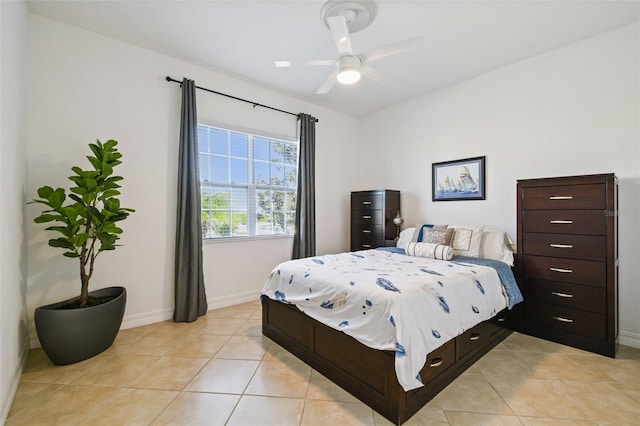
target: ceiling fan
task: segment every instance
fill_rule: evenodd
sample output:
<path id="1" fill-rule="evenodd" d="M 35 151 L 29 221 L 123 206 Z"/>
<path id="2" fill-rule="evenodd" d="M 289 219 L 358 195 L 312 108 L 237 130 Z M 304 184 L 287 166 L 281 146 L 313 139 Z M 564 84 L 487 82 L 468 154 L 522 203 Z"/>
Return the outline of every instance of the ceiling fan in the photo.
<path id="1" fill-rule="evenodd" d="M 370 25 L 377 13 L 376 4 L 371 0 L 330 0 L 321 8 L 321 19 L 330 30 L 340 57 L 336 60 L 316 60 L 300 62 L 302 64 L 316 66 L 334 65 L 336 68 L 315 93 L 320 94 L 326 94 L 338 82 L 345 84 L 352 84 L 359 81 L 362 75 L 384 86 L 386 78 L 368 64 L 374 61 L 392 55 L 413 49 L 424 42 L 422 37 L 417 37 L 384 46 L 354 55 L 351 43 L 350 34 L 361 30 Z M 275 61 L 276 67 L 288 67 L 292 66 L 292 61 Z"/>

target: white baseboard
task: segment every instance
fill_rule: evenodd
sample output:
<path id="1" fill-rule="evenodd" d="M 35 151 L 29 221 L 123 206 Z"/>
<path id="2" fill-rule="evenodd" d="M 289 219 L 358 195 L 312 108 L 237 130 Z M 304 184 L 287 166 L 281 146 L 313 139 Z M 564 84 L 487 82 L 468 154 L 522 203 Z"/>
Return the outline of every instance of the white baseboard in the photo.
<path id="1" fill-rule="evenodd" d="M 640 333 L 633 332 L 627 331 L 619 331 L 618 340 L 620 344 L 640 349 Z"/>
<path id="2" fill-rule="evenodd" d="M 212 310 L 243 303 L 254 301 L 258 301 L 260 298 L 260 292 L 252 291 L 247 292 L 234 294 L 232 295 L 220 297 L 216 297 L 208 299 L 208 310 Z"/>
<path id="3" fill-rule="evenodd" d="M 10 374 L 7 374 L 7 382 L 2 384 L 2 389 L 7 391 L 2 394 L 0 417 L 2 425 L 5 423 L 10 411 L 14 399 L 20 382 L 23 371 L 27 361 L 30 346 L 29 345 L 29 337 L 25 333 L 20 346 L 19 353 L 16 364 L 11 369 Z M 10 366 L 2 366 L 4 368 Z"/>
<path id="4" fill-rule="evenodd" d="M 121 329 L 128 329 L 173 319 L 174 307 L 148 312 L 130 315 L 124 317 L 122 322 Z M 260 292 L 249 291 L 247 292 L 234 294 L 226 296 L 209 298 L 207 301 L 209 310 L 217 309 L 242 303 L 259 300 Z M 30 337 L 30 348 L 37 348 L 41 346 L 34 329 Z"/>

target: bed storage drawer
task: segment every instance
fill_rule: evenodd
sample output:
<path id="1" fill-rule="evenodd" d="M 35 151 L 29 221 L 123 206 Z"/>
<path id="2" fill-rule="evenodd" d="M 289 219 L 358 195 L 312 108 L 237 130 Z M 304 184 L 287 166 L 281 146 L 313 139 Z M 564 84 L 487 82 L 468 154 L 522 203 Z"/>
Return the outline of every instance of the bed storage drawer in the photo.
<path id="1" fill-rule="evenodd" d="M 597 209 L 604 210 L 606 202 L 605 193 L 606 188 L 604 184 L 581 184 L 577 185 L 559 185 L 535 187 L 525 188 L 523 192 L 524 198 L 523 208 L 527 209 Z"/>
<path id="2" fill-rule="evenodd" d="M 523 254 L 579 259 L 603 261 L 606 260 L 606 236 L 601 236 L 562 234 L 551 234 L 523 233 Z"/>
<path id="3" fill-rule="evenodd" d="M 476 350 L 484 346 L 492 333 L 492 327 L 488 322 L 483 322 L 473 327 L 457 337 L 456 336 L 457 350 L 457 359 L 459 360 L 472 353 Z"/>
<path id="4" fill-rule="evenodd" d="M 605 235 L 607 230 L 604 210 L 528 210 L 523 215 L 523 231 L 528 232 L 551 233 L 593 235 Z"/>
<path id="5" fill-rule="evenodd" d="M 348 372 L 380 394 L 384 394 L 389 386 L 389 379 L 387 362 L 394 363 L 394 352 L 388 352 L 389 356 L 386 360 L 378 354 L 371 354 L 363 344 L 348 336 L 343 334 L 336 336 L 332 329 L 325 327 L 315 327 L 314 346 L 315 353 L 336 367 Z"/>
<path id="6" fill-rule="evenodd" d="M 560 258 L 537 256 L 526 256 L 523 263 L 524 278 L 535 278 L 579 284 L 600 287 L 605 287 L 606 281 L 606 263 L 604 262 Z"/>
<path id="7" fill-rule="evenodd" d="M 445 371 L 449 367 L 455 363 L 456 359 L 456 355 L 455 351 L 456 347 L 456 339 L 452 339 L 440 347 L 431 352 L 428 356 L 424 367 L 420 372 L 420 376 L 424 384 L 426 384 Z"/>

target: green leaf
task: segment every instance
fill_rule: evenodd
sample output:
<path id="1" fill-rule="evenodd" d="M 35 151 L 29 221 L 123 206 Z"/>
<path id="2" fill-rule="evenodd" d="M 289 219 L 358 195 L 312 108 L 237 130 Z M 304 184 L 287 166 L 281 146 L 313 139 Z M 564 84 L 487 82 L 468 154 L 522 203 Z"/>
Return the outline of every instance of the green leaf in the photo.
<path id="1" fill-rule="evenodd" d="M 104 205 L 106 209 L 112 212 L 116 212 L 119 210 L 120 206 L 120 201 L 116 198 L 110 198 L 104 200 Z"/>
<path id="2" fill-rule="evenodd" d="M 97 159 L 101 162 L 102 162 L 102 148 L 95 144 L 89 144 L 89 146 L 92 151 Z M 99 141 L 97 141 L 98 143 L 99 145 Z"/>
<path id="3" fill-rule="evenodd" d="M 101 168 L 101 161 L 96 158 L 97 157 L 91 156 L 87 156 L 86 158 L 88 159 L 96 170 Z"/>
<path id="4" fill-rule="evenodd" d="M 86 189 L 82 187 L 74 187 L 70 188 L 71 193 L 72 192 L 81 195 L 85 195 L 88 193 L 87 189 Z"/>
<path id="5" fill-rule="evenodd" d="M 105 162 L 106 163 L 102 163 L 102 174 L 105 178 L 106 177 L 110 175 L 113 174 L 113 167 L 109 164 Z"/>
<path id="6" fill-rule="evenodd" d="M 73 244 L 77 247 L 81 247 L 90 237 L 91 236 L 87 233 L 81 233 L 70 239 Z"/>
<path id="7" fill-rule="evenodd" d="M 43 186 L 37 190 L 39 197 L 46 199 L 48 199 L 48 198 L 53 191 L 53 188 L 49 186 Z"/>
<path id="8" fill-rule="evenodd" d="M 97 199 L 101 200 L 108 199 L 106 198 L 114 197 L 118 195 L 121 195 L 121 192 L 115 189 L 108 189 L 103 192 L 103 194 Z"/>
<path id="9" fill-rule="evenodd" d="M 98 234 L 98 238 L 103 244 L 110 245 L 114 244 L 117 238 L 114 236 L 106 232 L 100 232 L 102 233 Z"/>
<path id="10" fill-rule="evenodd" d="M 94 191 L 97 188 L 98 184 L 95 179 L 84 179 L 83 182 L 83 187 L 85 187 L 86 188 L 88 192 Z"/>
<path id="11" fill-rule="evenodd" d="M 80 254 L 73 252 L 67 252 L 63 253 L 63 256 L 71 258 L 79 258 L 80 256 Z"/>
<path id="12" fill-rule="evenodd" d="M 35 223 L 45 223 L 53 221 L 63 221 L 64 217 L 60 215 L 44 214 L 43 214 L 33 219 Z"/>
<path id="13" fill-rule="evenodd" d="M 75 207 L 78 211 L 79 209 L 79 206 L 77 205 L 83 205 L 83 202 L 81 198 L 74 194 L 69 194 L 69 198 L 70 198 L 75 201 L 76 201 L 76 205 L 74 205 L 74 209 Z M 80 211 L 79 212 L 79 214 L 82 214 Z"/>
<path id="14" fill-rule="evenodd" d="M 56 247 L 63 248 L 71 250 L 75 250 L 76 247 L 69 241 L 65 238 L 58 238 L 56 239 L 50 239 L 48 243 L 50 247 Z"/>
<path id="15" fill-rule="evenodd" d="M 68 206 L 63 209 L 63 212 L 68 221 L 64 221 L 71 224 L 75 224 L 77 222 L 78 212 L 76 209 L 71 206 Z"/>
<path id="16" fill-rule="evenodd" d="M 52 226 L 45 228 L 45 230 L 54 231 L 60 232 L 61 233 L 66 236 L 72 235 L 70 227 L 58 226 Z"/>
<path id="17" fill-rule="evenodd" d="M 95 218 L 100 222 L 102 222 L 104 221 L 104 217 L 101 213 L 96 207 L 92 206 L 87 206 L 86 208 L 88 213 Z"/>
<path id="18" fill-rule="evenodd" d="M 47 198 L 49 202 L 49 203 L 53 208 L 57 210 L 61 209 L 63 203 L 66 197 L 65 194 L 64 190 L 62 188 L 58 188 L 50 194 Z"/>
<path id="19" fill-rule="evenodd" d="M 113 149 L 118 143 L 116 140 L 111 139 L 104 143 L 104 149 L 109 150 Z"/>

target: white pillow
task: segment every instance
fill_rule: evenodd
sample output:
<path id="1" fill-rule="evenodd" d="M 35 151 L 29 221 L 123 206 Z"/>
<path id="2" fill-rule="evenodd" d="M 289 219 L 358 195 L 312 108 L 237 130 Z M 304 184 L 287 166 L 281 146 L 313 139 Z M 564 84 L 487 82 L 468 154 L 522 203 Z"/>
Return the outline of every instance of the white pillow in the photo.
<path id="1" fill-rule="evenodd" d="M 479 257 L 488 259 L 499 260 L 513 267 L 514 259 L 513 252 L 510 247 L 513 243 L 507 233 L 503 231 L 491 230 L 485 230 L 482 235 L 482 238 Z"/>
<path id="2" fill-rule="evenodd" d="M 454 256 L 480 257 L 480 248 L 484 226 L 449 225 L 449 228 L 453 228 L 454 232 L 451 244 Z"/>
<path id="3" fill-rule="evenodd" d="M 406 248 L 407 244 L 411 242 L 415 229 L 414 227 L 410 227 L 405 229 L 400 232 L 398 241 L 397 242 L 396 246 L 400 248 Z"/>
<path id="4" fill-rule="evenodd" d="M 442 260 L 451 260 L 453 256 L 453 251 L 451 246 L 432 243 L 410 242 L 405 249 L 406 254 L 410 256 L 416 256 Z"/>

